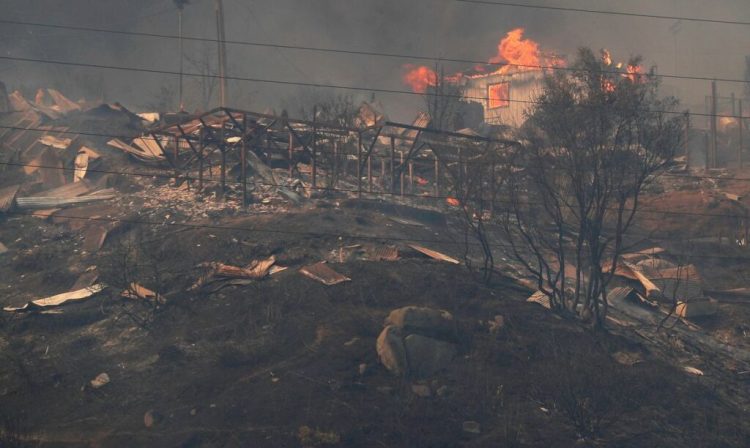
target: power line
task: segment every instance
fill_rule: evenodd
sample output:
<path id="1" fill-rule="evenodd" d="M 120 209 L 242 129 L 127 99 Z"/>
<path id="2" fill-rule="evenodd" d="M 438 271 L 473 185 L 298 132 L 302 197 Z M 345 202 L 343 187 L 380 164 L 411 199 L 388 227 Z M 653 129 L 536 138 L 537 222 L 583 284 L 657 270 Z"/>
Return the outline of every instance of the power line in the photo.
<path id="1" fill-rule="evenodd" d="M 427 92 L 421 93 L 406 90 L 402 90 L 356 86 L 348 86 L 332 84 L 286 81 L 270 79 L 232 76 L 224 76 L 224 79 L 231 80 L 282 85 L 286 85 L 359 91 L 375 93 L 396 94 L 416 96 L 438 96 L 446 98 L 453 98 L 467 100 L 476 100 L 487 101 L 490 97 L 476 97 L 460 95 Z M 166 70 L 107 65 L 54 60 L 5 56 L 0 56 L 0 60 L 9 60 L 56 65 L 61 65 L 90 68 L 172 75 L 179 75 L 179 72 Z M 733 115 L 698 113 L 691 112 L 689 115 L 722 118 L 738 118 Z M 685 111 L 651 110 L 645 109 L 641 112 L 672 114 L 677 115 L 685 115 Z M 218 79 L 219 75 L 193 73 L 183 73 L 184 76 Z M 539 101 L 506 99 L 507 102 L 527 104 L 543 104 Z M 593 108 L 598 106 L 589 106 Z"/>
<path id="2" fill-rule="evenodd" d="M 533 5 L 500 1 L 478 0 L 452 0 L 459 3 L 499 6 L 558 11 L 605 15 L 609 15 L 644 18 L 667 20 L 680 20 L 688 22 L 698 22 L 729 25 L 740 25 L 749 26 L 750 22 L 724 19 L 715 19 L 692 17 L 663 15 L 614 11 L 609 11 L 579 8 L 541 5 Z"/>
<path id="3" fill-rule="evenodd" d="M 224 40 L 224 44 L 276 49 L 367 56 L 434 62 L 445 62 L 475 65 L 480 64 L 499 67 L 508 66 L 520 68 L 525 68 L 545 70 L 580 71 L 580 69 L 550 65 L 537 65 L 506 63 L 499 63 L 461 58 L 444 57 L 397 53 L 358 50 L 281 44 L 275 43 L 232 40 Z M 103 28 L 63 25 L 35 22 L 0 19 L 0 23 L 15 25 L 40 27 L 78 31 L 113 34 L 127 36 L 169 39 L 179 39 L 179 36 L 160 33 L 115 30 Z M 668 74 L 654 74 L 658 78 L 666 78 L 703 81 L 717 81 L 731 83 L 750 83 L 748 80 L 732 78 L 722 78 L 690 75 Z M 191 41 L 217 43 L 219 39 L 190 36 L 182 36 L 183 40 Z M 622 72 L 607 70 L 584 70 L 604 74 L 619 74 Z"/>
<path id="4" fill-rule="evenodd" d="M 323 238 L 327 237 L 339 239 L 345 238 L 355 240 L 399 242 L 406 243 L 424 243 L 445 244 L 453 246 L 481 246 L 480 243 L 476 243 L 454 240 L 447 240 L 399 237 L 384 237 L 369 235 L 322 232 L 314 232 L 283 230 L 277 228 L 234 226 L 214 224 L 197 224 L 182 222 L 166 222 L 138 219 L 79 216 L 65 214 L 62 218 L 74 220 L 128 224 L 133 225 L 145 225 L 155 227 L 161 226 L 200 229 L 225 230 L 265 233 L 287 235 L 294 235 L 315 238 Z M 669 253 L 673 257 L 687 257 L 695 259 L 726 259 L 750 261 L 750 257 L 721 255 Z M 34 216 L 33 213 L 9 211 L 4 214 L 18 216 Z M 514 245 L 493 243 L 489 247 L 512 249 Z M 634 251 L 629 253 L 648 255 L 654 254 L 647 250 L 643 252 Z M 671 241 L 668 239 L 648 238 L 655 241 Z"/>

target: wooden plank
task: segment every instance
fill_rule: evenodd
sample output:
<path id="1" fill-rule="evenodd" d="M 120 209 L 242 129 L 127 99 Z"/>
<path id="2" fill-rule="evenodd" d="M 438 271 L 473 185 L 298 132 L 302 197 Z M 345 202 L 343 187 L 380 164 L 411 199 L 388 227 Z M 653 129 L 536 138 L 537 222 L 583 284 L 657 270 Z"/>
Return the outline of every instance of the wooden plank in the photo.
<path id="1" fill-rule="evenodd" d="M 333 270 L 324 262 L 320 262 L 315 264 L 301 268 L 299 272 L 304 275 L 325 285 L 330 286 L 351 280 L 351 279 Z"/>
<path id="2" fill-rule="evenodd" d="M 453 264 L 460 264 L 460 261 L 456 259 L 444 254 L 439 252 L 416 244 L 408 244 L 408 246 L 417 251 L 431 258 L 441 261 L 447 262 Z"/>
<path id="3" fill-rule="evenodd" d="M 87 288 L 91 286 L 95 283 L 99 276 L 98 272 L 95 268 L 86 271 L 80 275 L 74 284 L 69 291 L 76 291 L 82 289 Z"/>
<path id="4" fill-rule="evenodd" d="M 68 138 L 61 138 L 50 135 L 45 135 L 36 140 L 41 144 L 57 149 L 64 150 L 68 148 L 72 142 L 72 139 Z"/>
<path id="5" fill-rule="evenodd" d="M 84 233 L 84 240 L 82 250 L 90 254 L 99 250 L 102 246 L 112 226 L 111 223 L 97 223 L 89 226 Z"/>
<path id="6" fill-rule="evenodd" d="M 85 176 L 87 172 L 89 163 L 89 156 L 84 152 L 79 152 L 74 161 L 74 173 L 73 182 L 80 182 Z"/>

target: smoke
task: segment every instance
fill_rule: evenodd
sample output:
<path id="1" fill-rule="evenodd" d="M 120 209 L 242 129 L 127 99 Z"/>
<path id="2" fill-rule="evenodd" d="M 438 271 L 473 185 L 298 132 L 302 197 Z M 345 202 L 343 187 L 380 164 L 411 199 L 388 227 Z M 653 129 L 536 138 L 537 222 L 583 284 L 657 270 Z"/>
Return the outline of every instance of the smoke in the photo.
<path id="1" fill-rule="evenodd" d="M 743 79 L 750 34 L 743 26 L 565 12 L 460 3 L 449 0 L 224 0 L 227 39 L 477 60 L 484 61 L 496 53 L 499 39 L 512 28 L 525 27 L 527 36 L 540 43 L 542 50 L 572 56 L 579 46 L 609 49 L 615 60 L 626 60 L 632 55 L 643 55 L 645 64 L 656 66 L 658 73 Z M 433 64 L 416 60 L 273 49 L 228 45 L 229 74 L 233 76 L 399 90 L 409 90 L 401 84 L 401 65 L 408 63 Z M 0 51 L 6 55 L 177 71 L 179 65 L 177 40 L 80 32 L 11 25 L 0 26 Z M 135 109 L 147 108 L 161 94 L 160 101 L 176 102 L 177 80 L 175 76 L 6 61 L 0 61 L 0 78 L 10 87 L 32 91 L 39 87 L 56 87 L 71 97 L 117 101 Z M 177 8 L 172 0 L 69 0 L 62 2 L 51 0 L 0 0 L 2 18 L 177 35 Z M 569 0 L 565 6 L 631 12 L 750 21 L 746 0 L 666 0 L 660 1 Z M 258 110 L 280 107 L 306 95 L 308 89 L 285 85 L 231 81 L 229 96 L 233 105 Z M 213 0 L 194 0 L 184 8 L 185 35 L 215 38 Z M 664 92 L 679 96 L 685 104 L 700 112 L 709 89 L 709 81 L 664 79 Z M 192 60 L 184 65 L 187 72 L 215 73 L 215 43 L 185 42 L 185 52 Z M 424 103 L 422 98 L 409 95 L 379 93 L 375 95 L 395 119 L 408 120 Z M 186 102 L 190 109 L 202 108 L 211 85 L 197 78 L 185 77 Z M 720 95 L 743 94 L 743 84 L 719 83 Z M 371 93 L 341 90 L 330 94 L 351 94 L 358 98 L 369 98 Z M 463 70 L 467 65 L 447 63 L 446 72 Z M 528 0 L 529 4 L 559 5 L 559 1 Z"/>

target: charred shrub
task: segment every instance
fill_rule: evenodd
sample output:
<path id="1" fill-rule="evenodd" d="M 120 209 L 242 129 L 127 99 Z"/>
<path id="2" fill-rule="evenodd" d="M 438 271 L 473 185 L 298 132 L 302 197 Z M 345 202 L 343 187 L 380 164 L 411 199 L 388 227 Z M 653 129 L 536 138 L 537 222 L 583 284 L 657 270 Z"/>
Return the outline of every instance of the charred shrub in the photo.
<path id="1" fill-rule="evenodd" d="M 26 431 L 24 427 L 24 423 L 22 418 L 19 414 L 14 414 L 0 410 L 0 447 L 5 448 L 24 448 L 32 446 L 25 441 Z"/>
<path id="2" fill-rule="evenodd" d="M 542 401 L 548 404 L 550 408 L 562 414 L 575 429 L 581 438 L 592 438 L 602 436 L 605 430 L 624 414 L 639 408 L 637 398 L 643 391 L 633 369 L 616 363 L 608 355 L 606 351 L 594 345 L 573 341 L 565 343 L 563 339 L 553 337 L 548 340 L 548 354 L 541 370 L 542 375 L 539 384 Z"/>

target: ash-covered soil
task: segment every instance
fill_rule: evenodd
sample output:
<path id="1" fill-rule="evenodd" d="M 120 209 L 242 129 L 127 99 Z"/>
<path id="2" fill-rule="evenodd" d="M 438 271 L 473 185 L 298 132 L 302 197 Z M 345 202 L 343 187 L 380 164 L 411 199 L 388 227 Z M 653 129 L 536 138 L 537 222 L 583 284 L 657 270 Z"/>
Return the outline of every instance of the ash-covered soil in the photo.
<path id="1" fill-rule="evenodd" d="M 0 304 L 8 306 L 67 290 L 92 265 L 110 286 L 103 294 L 44 313 L 3 313 L 0 337 L 0 408 L 3 436 L 9 446 L 92 447 L 287 447 L 310 446 L 381 447 L 564 447 L 577 446 L 750 447 L 748 411 L 722 398 L 714 381 L 689 374 L 663 360 L 646 343 L 602 333 L 593 338 L 591 330 L 525 300 L 529 293 L 500 275 L 488 286 L 464 267 L 430 259 L 406 247 L 406 241 L 462 240 L 431 214 L 401 214 L 401 223 L 389 219 L 381 205 L 354 206 L 330 202 L 286 213 L 195 220 L 190 227 L 126 225 L 111 234 L 97 253 L 82 253 L 80 230 L 34 217 L 7 217 L 1 225 L 9 252 L 0 256 Z M 446 369 L 423 379 L 396 377 L 380 364 L 374 345 L 389 311 L 409 304 L 450 311 L 457 322 L 458 355 Z M 271 256 L 288 269 L 256 281 L 212 290 L 189 290 L 200 275 L 199 263 L 216 261 L 236 265 Z M 117 284 L 128 277 L 128 268 L 141 277 L 136 280 L 165 296 L 165 304 L 121 298 Z M 300 267 L 322 260 L 352 280 L 327 287 L 298 273 Z M 369 261 L 364 253 L 378 245 L 397 245 L 401 259 L 394 261 Z M 461 244 L 420 243 L 460 259 Z M 90 380 L 105 372 L 110 382 L 95 389 Z M 502 315 L 502 326 L 491 331 L 489 322 Z M 138 256 L 128 261 L 126 255 L 133 245 Z"/>

